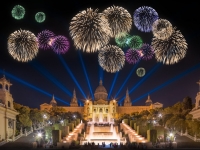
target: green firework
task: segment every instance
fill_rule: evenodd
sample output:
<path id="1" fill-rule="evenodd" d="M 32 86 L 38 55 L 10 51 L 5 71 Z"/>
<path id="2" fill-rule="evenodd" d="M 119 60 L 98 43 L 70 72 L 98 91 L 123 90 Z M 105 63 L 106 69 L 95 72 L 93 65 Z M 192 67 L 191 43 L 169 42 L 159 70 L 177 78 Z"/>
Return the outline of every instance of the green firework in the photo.
<path id="1" fill-rule="evenodd" d="M 119 47 L 124 48 L 128 46 L 127 42 L 128 38 L 132 37 L 127 33 L 121 33 L 116 36 L 115 37 L 115 41 Z"/>
<path id="2" fill-rule="evenodd" d="M 143 41 L 140 36 L 134 35 L 135 36 L 130 36 L 132 37 L 128 38 L 127 43 L 128 44 L 130 48 L 135 49 L 140 49 L 142 47 Z"/>
<path id="3" fill-rule="evenodd" d="M 143 77 L 145 74 L 145 69 L 141 67 L 136 70 L 136 74 L 140 77 Z"/>
<path id="4" fill-rule="evenodd" d="M 12 10 L 11 13 L 13 18 L 14 18 L 18 20 L 22 19 L 23 17 L 24 19 L 25 11 L 24 7 L 20 6 L 22 5 L 15 5 Z"/>
<path id="5" fill-rule="evenodd" d="M 42 12 L 38 12 L 37 14 L 36 12 L 35 19 L 38 23 L 40 23 L 44 22 L 46 17 L 45 15 L 46 14 Z"/>

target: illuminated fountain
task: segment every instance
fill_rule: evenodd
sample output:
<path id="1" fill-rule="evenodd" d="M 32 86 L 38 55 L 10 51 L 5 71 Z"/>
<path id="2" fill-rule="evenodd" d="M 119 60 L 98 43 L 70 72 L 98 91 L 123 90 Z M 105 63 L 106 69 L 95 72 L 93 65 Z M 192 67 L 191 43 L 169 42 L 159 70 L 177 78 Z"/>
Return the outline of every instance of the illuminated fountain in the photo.
<path id="1" fill-rule="evenodd" d="M 120 144 L 120 139 L 119 134 L 117 134 L 115 127 L 114 125 L 113 127 L 113 124 L 108 125 L 104 124 L 106 125 L 95 126 L 93 122 L 90 126 L 90 130 L 88 135 L 86 135 L 86 140 L 89 142 L 94 142 L 96 146 L 97 144 L 101 145 L 103 141 L 104 143 L 105 141 L 105 144 L 116 143 Z M 101 117 L 98 118 L 101 120 Z"/>
<path id="2" fill-rule="evenodd" d="M 103 122 L 103 114 L 101 112 L 99 115 L 99 122 Z"/>

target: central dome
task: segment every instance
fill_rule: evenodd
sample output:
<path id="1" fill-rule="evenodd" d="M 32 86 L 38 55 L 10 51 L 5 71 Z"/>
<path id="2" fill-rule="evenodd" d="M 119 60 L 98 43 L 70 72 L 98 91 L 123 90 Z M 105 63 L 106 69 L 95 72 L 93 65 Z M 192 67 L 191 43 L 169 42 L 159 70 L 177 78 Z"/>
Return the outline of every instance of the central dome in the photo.
<path id="1" fill-rule="evenodd" d="M 107 100 L 107 95 L 108 97 L 107 91 L 103 85 L 102 82 L 102 80 L 100 80 L 99 85 L 96 89 L 94 94 L 95 100 L 102 99 Z"/>

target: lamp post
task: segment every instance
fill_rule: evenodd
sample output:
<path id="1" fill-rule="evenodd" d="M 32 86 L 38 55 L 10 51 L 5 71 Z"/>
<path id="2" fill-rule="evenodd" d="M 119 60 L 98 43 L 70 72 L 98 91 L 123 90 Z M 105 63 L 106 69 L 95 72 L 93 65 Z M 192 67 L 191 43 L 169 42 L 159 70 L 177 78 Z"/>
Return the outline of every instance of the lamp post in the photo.
<path id="1" fill-rule="evenodd" d="M 43 117 L 43 126 L 45 126 L 45 121 L 47 118 L 46 114 L 44 114 Z"/>

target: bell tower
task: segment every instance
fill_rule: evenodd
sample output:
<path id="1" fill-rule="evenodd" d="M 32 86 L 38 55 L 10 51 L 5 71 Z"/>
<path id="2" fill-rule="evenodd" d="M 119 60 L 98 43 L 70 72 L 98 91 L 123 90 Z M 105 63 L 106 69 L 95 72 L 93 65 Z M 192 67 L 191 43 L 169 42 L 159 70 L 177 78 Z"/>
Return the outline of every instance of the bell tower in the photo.
<path id="1" fill-rule="evenodd" d="M 197 83 L 199 86 L 199 92 L 198 90 L 197 95 L 195 99 L 196 99 L 195 107 L 197 110 L 200 106 L 200 79 Z"/>
<path id="2" fill-rule="evenodd" d="M 77 101 L 75 89 L 74 88 L 73 95 L 73 96 L 70 103 L 70 106 L 77 107 L 78 107 L 78 102 Z"/>
<path id="3" fill-rule="evenodd" d="M 128 89 L 127 88 L 126 95 L 126 96 L 124 100 L 124 106 L 131 106 L 132 104 L 130 98 Z"/>
<path id="4" fill-rule="evenodd" d="M 5 74 L 0 80 L 0 103 L 6 106 L 7 108 L 14 109 L 13 106 L 13 99 L 11 94 L 10 93 L 10 87 L 12 84 L 5 78 Z"/>

